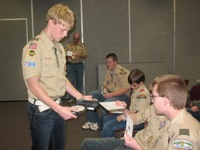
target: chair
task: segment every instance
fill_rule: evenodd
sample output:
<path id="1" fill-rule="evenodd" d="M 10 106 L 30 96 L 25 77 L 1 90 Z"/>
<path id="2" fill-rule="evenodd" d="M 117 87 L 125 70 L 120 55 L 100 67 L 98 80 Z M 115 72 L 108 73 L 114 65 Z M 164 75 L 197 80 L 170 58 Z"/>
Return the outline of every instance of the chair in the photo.
<path id="1" fill-rule="evenodd" d="M 196 85 L 195 85 L 191 87 L 190 94 L 190 99 L 191 101 L 196 100 L 200 100 L 200 84 Z"/>

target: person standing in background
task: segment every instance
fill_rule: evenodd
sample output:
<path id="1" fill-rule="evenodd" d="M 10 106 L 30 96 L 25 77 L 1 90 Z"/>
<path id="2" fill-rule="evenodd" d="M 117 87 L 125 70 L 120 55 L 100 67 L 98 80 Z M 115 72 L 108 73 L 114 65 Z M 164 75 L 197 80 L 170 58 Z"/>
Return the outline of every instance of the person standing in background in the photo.
<path id="1" fill-rule="evenodd" d="M 73 42 L 69 42 L 66 47 L 66 51 L 67 67 L 67 76 L 69 80 L 76 89 L 81 93 L 82 93 L 83 87 L 83 81 L 84 67 L 84 63 L 83 63 L 87 56 L 87 50 L 84 44 L 80 42 L 80 34 L 75 32 L 73 35 Z M 71 95 L 69 95 L 69 102 L 74 100 L 74 97 Z"/>
<path id="2" fill-rule="evenodd" d="M 22 67 L 24 80 L 27 87 L 28 97 L 27 110 L 27 114 L 30 126 L 31 135 L 32 141 L 32 150 L 51 150 L 49 149 L 63 150 L 65 149 L 66 137 L 66 120 L 78 117 L 72 113 L 77 110 L 72 107 L 67 107 L 62 105 L 61 96 L 65 95 L 65 90 L 78 99 L 91 99 L 91 96 L 83 96 L 80 92 L 76 90 L 67 78 L 65 77 L 66 73 L 66 66 L 65 51 L 63 46 L 58 42 L 68 35 L 68 31 L 73 28 L 74 22 L 74 13 L 70 10 L 68 6 L 61 4 L 56 4 L 49 9 L 46 18 L 47 24 L 45 28 L 39 35 L 35 37 L 27 43 L 23 49 L 22 60 Z"/>

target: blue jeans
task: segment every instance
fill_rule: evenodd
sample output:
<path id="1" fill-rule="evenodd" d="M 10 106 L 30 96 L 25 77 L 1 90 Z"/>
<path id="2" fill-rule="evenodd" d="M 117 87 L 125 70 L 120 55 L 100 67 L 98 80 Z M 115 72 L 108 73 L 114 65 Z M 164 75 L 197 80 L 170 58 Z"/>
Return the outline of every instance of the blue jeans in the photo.
<path id="1" fill-rule="evenodd" d="M 67 62 L 67 77 L 74 87 L 81 93 L 82 93 L 83 84 L 83 80 L 84 66 L 83 62 L 75 64 Z M 69 96 L 70 98 L 74 98 L 70 95 Z"/>
<path id="2" fill-rule="evenodd" d="M 64 150 L 65 146 L 66 136 L 66 127 L 64 119 L 59 116 L 59 114 L 58 114 L 51 109 L 46 110 L 42 112 L 39 112 L 38 108 L 39 107 L 35 105 L 28 102 L 27 107 L 27 111 L 28 119 L 30 124 L 30 128 L 32 140 L 32 150 Z"/>
<path id="3" fill-rule="evenodd" d="M 104 127 L 103 126 L 103 118 L 106 114 L 107 116 L 107 111 L 105 109 L 101 108 L 99 111 L 99 116 L 98 113 L 96 110 L 92 111 L 87 111 L 86 115 L 87 117 L 87 122 L 97 123 L 98 122 L 99 129 L 100 128 Z M 128 96 L 124 94 L 124 95 L 114 97 L 107 99 L 104 98 L 100 91 L 101 90 L 95 90 L 97 91 L 93 91 L 88 94 L 88 95 L 92 95 L 92 97 L 97 99 L 99 102 L 110 101 L 114 101 L 119 100 L 123 101 L 128 102 L 129 100 Z"/>
<path id="4" fill-rule="evenodd" d="M 101 133 L 101 137 L 103 138 L 108 137 L 114 137 L 115 135 L 115 131 L 118 129 L 125 129 L 126 127 L 126 121 L 122 121 L 118 122 L 116 119 L 116 117 L 120 114 L 110 114 L 106 116 L 105 116 L 103 120 L 103 128 Z M 142 123 L 138 125 L 134 125 L 134 130 L 140 130 L 144 128 L 144 123 Z"/>
<path id="5" fill-rule="evenodd" d="M 129 148 L 124 145 L 125 143 L 125 141 L 121 139 L 117 138 L 87 138 L 82 141 L 80 150 L 131 150 L 131 148 Z"/>

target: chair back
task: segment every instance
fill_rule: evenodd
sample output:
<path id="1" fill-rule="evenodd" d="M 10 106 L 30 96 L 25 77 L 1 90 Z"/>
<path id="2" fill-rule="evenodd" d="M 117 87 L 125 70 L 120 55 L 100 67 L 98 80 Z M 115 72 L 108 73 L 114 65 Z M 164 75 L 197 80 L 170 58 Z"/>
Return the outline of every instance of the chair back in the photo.
<path id="1" fill-rule="evenodd" d="M 190 91 L 190 99 L 191 101 L 196 100 L 200 100 L 200 85 L 196 85 L 192 86 L 192 87 Z"/>

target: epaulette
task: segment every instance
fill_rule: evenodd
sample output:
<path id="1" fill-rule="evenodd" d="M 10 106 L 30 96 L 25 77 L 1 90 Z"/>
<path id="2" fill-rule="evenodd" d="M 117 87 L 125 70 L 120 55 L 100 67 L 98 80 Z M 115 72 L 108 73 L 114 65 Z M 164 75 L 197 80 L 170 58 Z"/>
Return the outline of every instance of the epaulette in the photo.
<path id="1" fill-rule="evenodd" d="M 40 39 L 35 37 L 31 39 L 31 43 L 33 41 L 38 41 Z"/>
<path id="2" fill-rule="evenodd" d="M 33 50 L 37 49 L 37 43 L 33 42 L 32 41 L 29 45 L 28 49 Z"/>

